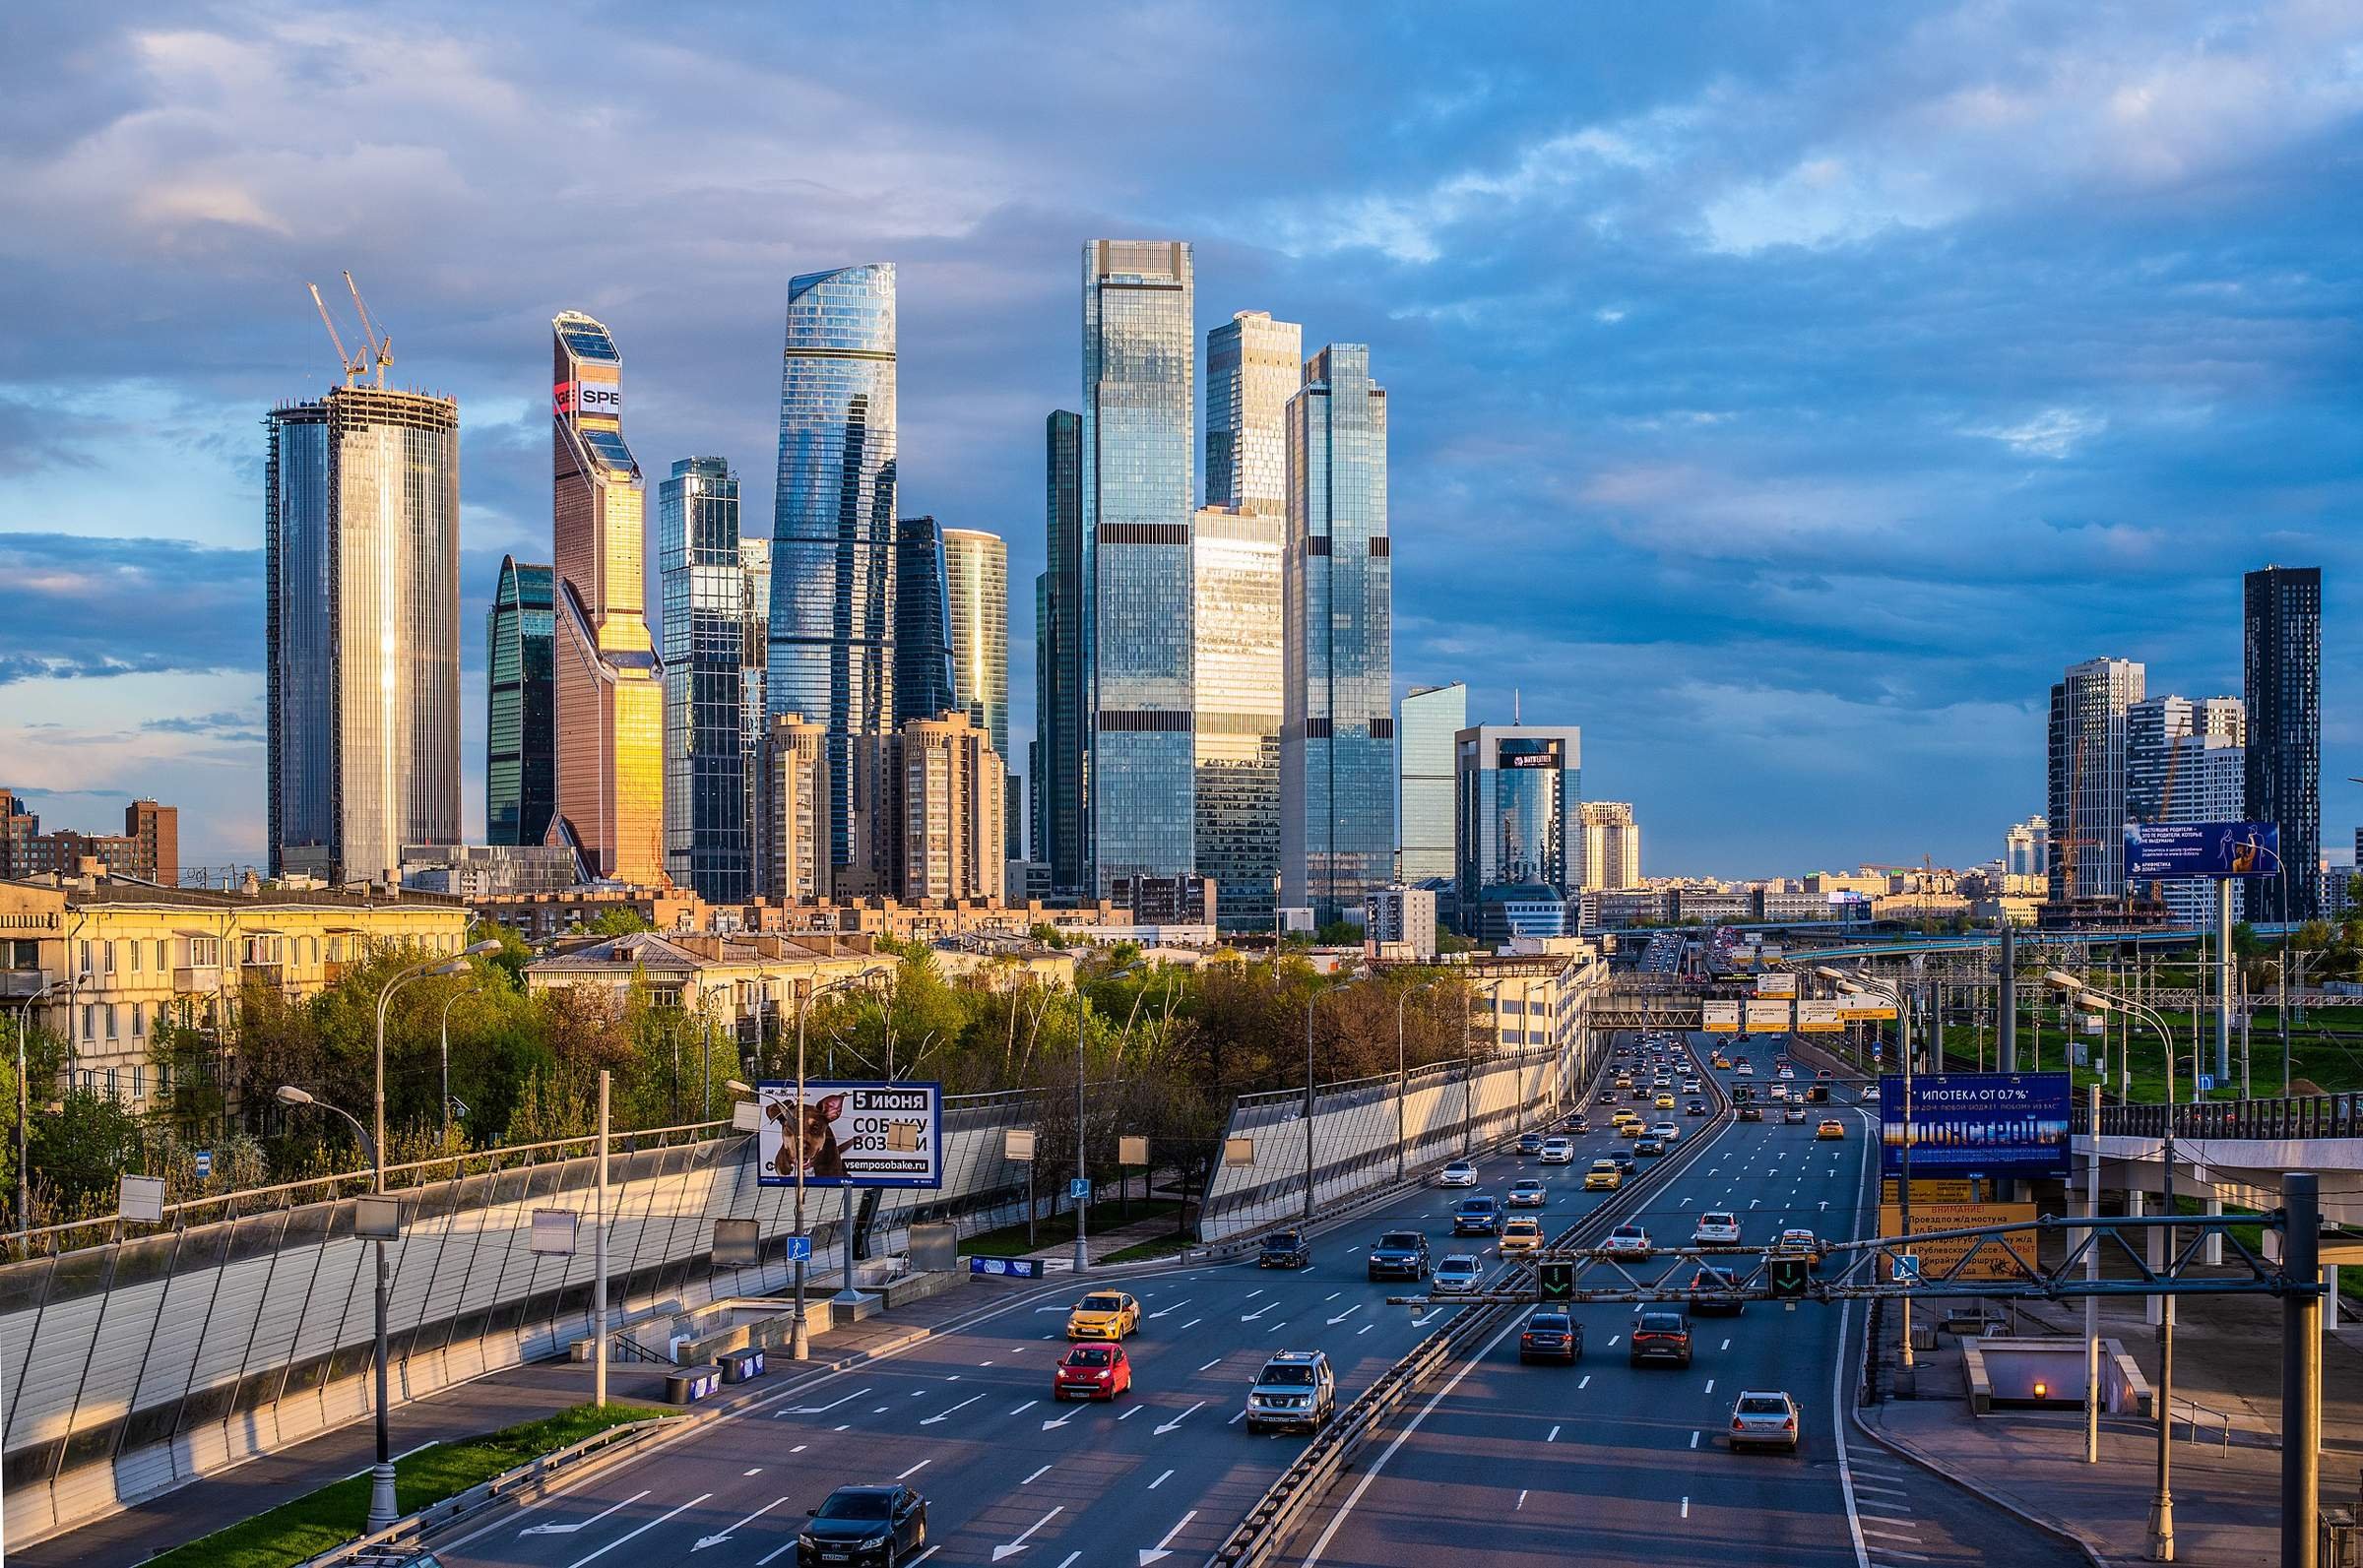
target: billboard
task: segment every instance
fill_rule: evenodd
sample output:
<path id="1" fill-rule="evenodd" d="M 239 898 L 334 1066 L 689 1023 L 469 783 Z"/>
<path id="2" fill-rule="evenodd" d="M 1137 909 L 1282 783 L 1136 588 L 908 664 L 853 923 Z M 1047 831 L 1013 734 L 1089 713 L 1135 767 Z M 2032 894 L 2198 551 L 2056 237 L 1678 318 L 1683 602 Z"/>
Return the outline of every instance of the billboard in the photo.
<path id="1" fill-rule="evenodd" d="M 1763 997 L 1795 997 L 1797 989 L 1797 977 L 1794 972 L 1759 972 L 1756 977 L 1756 995 Z"/>
<path id="2" fill-rule="evenodd" d="M 2126 873 L 2129 879 L 2260 878 L 2277 874 L 2282 870 L 2276 822 L 2239 822 L 2129 824 L 2125 837 Z"/>
<path id="3" fill-rule="evenodd" d="M 1786 999 L 1772 1000 L 1752 999 L 1746 1003 L 1746 1025 L 1750 1033 L 1786 1034 L 1791 1032 L 1792 1003 Z"/>
<path id="4" fill-rule="evenodd" d="M 1919 1074 L 1912 1091 L 1912 1165 L 1915 1178 L 1942 1175 L 2037 1178 L 2064 1176 L 2069 1168 L 2070 1075 L 2063 1073 L 1988 1074 Z M 1899 1175 L 1903 1149 L 1903 1079 L 1896 1075 L 1884 1075 L 1880 1090 L 1882 1173 Z"/>
<path id="5" fill-rule="evenodd" d="M 1703 1032 L 1711 1034 L 1735 1034 L 1739 1033 L 1741 1004 L 1736 1000 L 1706 1000 L 1701 1003 Z"/>
<path id="6" fill-rule="evenodd" d="M 1833 999 L 1805 999 L 1797 1002 L 1797 1031 L 1802 1034 L 1822 1033 L 1842 1033 L 1845 1027 L 1839 1011 L 1839 1004 Z"/>
<path id="7" fill-rule="evenodd" d="M 1894 1021 L 1897 1017 L 1897 1011 L 1893 1003 L 1884 998 L 1867 993 L 1852 995 L 1842 995 L 1836 1003 L 1839 1018 L 1844 1021 Z"/>
<path id="8" fill-rule="evenodd" d="M 2032 1279 L 2030 1272 L 2017 1259 L 2034 1260 L 2037 1234 L 2029 1231 L 1997 1238 L 1961 1237 L 1933 1242 L 1914 1241 L 1907 1250 L 1919 1257 L 1922 1281 L 1994 1282 Z M 1911 1236 L 1940 1231 L 2028 1223 L 2038 1219 L 2035 1204 L 1983 1204 L 1967 1202 L 1925 1205 L 1915 1201 L 1910 1218 Z M 1890 1238 L 1905 1236 L 1899 1205 L 1887 1204 L 1883 1206 L 1880 1235 Z M 1892 1261 L 1882 1261 L 1881 1278 L 1892 1281 Z M 1924 1185 L 1915 1179 L 1915 1190 Z"/>
<path id="9" fill-rule="evenodd" d="M 757 1086 L 762 1112 L 757 1132 L 759 1186 L 795 1186 L 799 1160 L 807 1186 L 938 1188 L 942 1185 L 941 1086 L 935 1083 L 891 1083 L 806 1080 L 800 1107 L 795 1081 L 766 1081 Z"/>

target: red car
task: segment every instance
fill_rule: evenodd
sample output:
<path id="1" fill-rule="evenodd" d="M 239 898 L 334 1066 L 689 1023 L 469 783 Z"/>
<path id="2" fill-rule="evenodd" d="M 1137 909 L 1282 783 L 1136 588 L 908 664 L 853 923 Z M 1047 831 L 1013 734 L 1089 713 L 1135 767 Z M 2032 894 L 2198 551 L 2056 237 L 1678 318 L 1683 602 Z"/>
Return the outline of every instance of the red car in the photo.
<path id="1" fill-rule="evenodd" d="M 1084 1344 L 1075 1346 L 1054 1369 L 1054 1398 L 1059 1402 L 1071 1397 L 1113 1400 L 1131 1388 L 1131 1368 L 1128 1355 L 1120 1344 Z"/>

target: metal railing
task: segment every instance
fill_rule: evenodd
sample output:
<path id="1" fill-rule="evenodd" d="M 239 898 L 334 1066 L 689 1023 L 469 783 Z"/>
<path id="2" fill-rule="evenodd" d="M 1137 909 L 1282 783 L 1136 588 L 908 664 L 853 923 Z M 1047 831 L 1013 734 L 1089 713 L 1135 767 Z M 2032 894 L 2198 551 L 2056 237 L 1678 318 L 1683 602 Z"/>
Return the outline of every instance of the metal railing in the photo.
<path id="1" fill-rule="evenodd" d="M 2180 1139 L 2290 1140 L 2363 1137 L 2363 1094 L 2341 1093 L 2330 1095 L 2177 1104 L 2103 1104 L 2099 1130 L 2102 1135 L 2159 1139 L 2167 1133 L 2170 1112 L 2173 1137 Z M 2071 1128 L 2076 1134 L 2090 1133 L 2088 1109 L 2079 1105 L 2072 1107 Z"/>
<path id="2" fill-rule="evenodd" d="M 2189 1428 L 2191 1444 L 2196 1447 L 2200 1440 L 2199 1417 L 2203 1413 L 2210 1417 L 2218 1424 L 2220 1431 L 2219 1453 L 2228 1456 L 2232 1419 L 2229 1413 L 2178 1395 L 2171 1398 L 2170 1411 L 2189 1411 L 2188 1415 L 2182 1417 Z"/>

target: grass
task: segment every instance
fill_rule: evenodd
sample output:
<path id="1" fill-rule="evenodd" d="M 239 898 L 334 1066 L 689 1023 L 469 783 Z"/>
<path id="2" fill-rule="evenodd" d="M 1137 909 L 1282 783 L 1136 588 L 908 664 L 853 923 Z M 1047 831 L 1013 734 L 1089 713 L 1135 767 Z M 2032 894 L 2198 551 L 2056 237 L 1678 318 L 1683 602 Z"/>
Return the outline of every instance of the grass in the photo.
<path id="1" fill-rule="evenodd" d="M 1146 1261 L 1186 1250 L 1193 1243 L 1188 1236 L 1167 1236 L 1123 1248 L 1099 1261 L 1106 1264 L 1120 1264 Z"/>
<path id="2" fill-rule="evenodd" d="M 2363 1013 L 2353 1009 L 2312 1009 L 2291 1029 L 2291 1076 L 2327 1093 L 2363 1091 Z M 2251 1090 L 2259 1098 L 2279 1096 L 2281 1083 L 2277 1012 L 2268 1008 L 2258 1011 L 2249 1034 Z M 2131 1100 L 2156 1102 L 2164 1098 L 2165 1081 L 2156 1030 L 2138 1024 L 2134 1032 Z M 2059 1070 L 2065 1037 L 2056 1017 L 2045 1017 L 2038 1042 L 2032 1020 L 2022 1016 L 2019 1034 L 2021 1067 Z M 1946 1030 L 1947 1064 L 1955 1070 L 1976 1070 L 1979 1058 L 1979 1034 L 1971 1027 L 1954 1023 Z M 2176 1047 L 2178 1099 L 2187 1103 L 2191 1097 L 2189 1069 L 2192 1035 L 2188 1014 L 2166 1017 Z M 2112 1016 L 2108 1035 L 2110 1077 L 2103 1087 L 2114 1097 L 2120 1091 L 2117 1076 L 2120 1021 Z M 2203 1063 L 2211 1063 L 2214 1045 L 2212 1014 L 2203 1015 L 2199 1034 Z M 2239 1098 L 2238 1034 L 2234 1034 L 2233 1081 L 2215 1090 L 2211 1099 Z M 1985 1060 L 1990 1070 L 1995 1064 L 1996 1040 L 1991 1027 L 1984 1032 Z M 2102 1036 L 2077 1035 L 2096 1057 Z M 2076 1070 L 2077 1089 L 2095 1080 L 2090 1069 Z"/>
<path id="3" fill-rule="evenodd" d="M 569 1446 L 615 1425 L 681 1412 L 662 1408 L 610 1404 L 577 1406 L 537 1421 L 427 1449 L 396 1462 L 397 1509 L 406 1515 L 425 1508 L 537 1458 Z M 147 1560 L 148 1568 L 288 1568 L 359 1537 L 368 1509 L 371 1478 L 366 1474 L 343 1479 L 217 1533 Z"/>
<path id="4" fill-rule="evenodd" d="M 968 1237 L 959 1244 L 963 1253 L 982 1256 L 1018 1257 L 1041 1248 L 1071 1243 L 1075 1230 L 1072 1211 L 1063 1211 L 1038 1221 L 1031 1241 L 1024 1222 Z M 1121 1224 L 1157 1218 L 1173 1219 L 1182 1207 L 1178 1200 L 1132 1200 L 1127 1207 L 1111 1198 L 1091 1205 L 1086 1219 L 1090 1232 L 1103 1233 Z"/>

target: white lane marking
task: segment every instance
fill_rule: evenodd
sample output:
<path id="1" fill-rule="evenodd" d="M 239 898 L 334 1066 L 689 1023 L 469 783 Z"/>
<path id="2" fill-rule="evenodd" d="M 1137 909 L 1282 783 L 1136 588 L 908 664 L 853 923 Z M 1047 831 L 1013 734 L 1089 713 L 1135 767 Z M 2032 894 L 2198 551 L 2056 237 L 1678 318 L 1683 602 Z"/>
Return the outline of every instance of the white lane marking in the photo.
<path id="1" fill-rule="evenodd" d="M 1545 1439 L 1546 1443 L 1555 1442 L 1557 1437 L 1562 1429 L 1560 1425 L 1555 1424 L 1550 1430 Z"/>
<path id="2" fill-rule="evenodd" d="M 1618 1335 L 1612 1337 L 1608 1343 L 1609 1348 L 1613 1348 L 1623 1336 Z"/>
<path id="3" fill-rule="evenodd" d="M 1276 1297 L 1260 1306 L 1253 1313 L 1243 1315 L 1240 1320 L 1242 1323 L 1254 1321 L 1262 1316 L 1278 1303 Z"/>
<path id="4" fill-rule="evenodd" d="M 790 1450 L 790 1454 L 802 1453 L 808 1445 L 804 1444 L 798 1444 Z"/>
<path id="5" fill-rule="evenodd" d="M 1858 1478 L 1856 1484 L 1858 1490 L 1891 1493 L 1898 1496 L 1907 1496 L 1905 1489 Z M 1860 1461 L 1856 1465 L 1856 1469 L 1864 1469 Z"/>
<path id="6" fill-rule="evenodd" d="M 1057 1505 L 1009 1542 L 995 1545 L 992 1549 L 991 1560 L 997 1562 L 1026 1549 L 1026 1542 L 1030 1537 L 1063 1511 L 1063 1505 Z"/>
<path id="7" fill-rule="evenodd" d="M 1263 1288 L 1259 1286 L 1257 1289 L 1249 1291 L 1242 1299 L 1251 1299 L 1256 1296 L 1264 1293 Z"/>
<path id="8" fill-rule="evenodd" d="M 1522 1511 L 1523 1504 L 1528 1495 L 1528 1489 L 1521 1489 L 1513 1511 Z"/>
<path id="9" fill-rule="evenodd" d="M 1173 1469 L 1168 1469 L 1149 1484 L 1148 1489 L 1156 1489 L 1175 1473 Z"/>
<path id="10" fill-rule="evenodd" d="M 1586 1387 L 1591 1379 L 1590 1375 L 1586 1374 L 1579 1380 L 1578 1387 L 1579 1391 Z"/>
<path id="11" fill-rule="evenodd" d="M 1858 1505 L 1864 1508 L 1888 1511 L 1882 1516 L 1881 1522 L 1916 1529 L 1916 1523 L 1907 1517 L 1912 1512 L 1908 1502 L 1894 1502 L 1879 1498 L 1861 1498 Z"/>
<path id="12" fill-rule="evenodd" d="M 1128 1420 L 1149 1407 L 1136 1405 L 1118 1417 L 1118 1421 Z"/>
<path id="13" fill-rule="evenodd" d="M 914 1389 L 909 1392 L 909 1397 L 915 1398 L 922 1397 L 926 1391 L 923 1389 Z"/>
<path id="14" fill-rule="evenodd" d="M 430 1440 L 393 1457 L 397 1462 L 414 1456 L 437 1445 L 437 1440 Z"/>
<path id="15" fill-rule="evenodd" d="M 791 1414 L 812 1414 L 829 1412 L 854 1400 L 869 1394 L 873 1391 L 865 1387 L 848 1394 L 824 1406 L 806 1406 L 777 1412 L 783 1416 Z"/>
<path id="16" fill-rule="evenodd" d="M 960 1374 L 950 1374 L 946 1380 L 949 1381 L 957 1381 L 961 1380 Z"/>
<path id="17" fill-rule="evenodd" d="M 884 1406 L 873 1408 L 872 1413 L 882 1413 L 891 1408 Z"/>
<path id="18" fill-rule="evenodd" d="M 1337 1299 L 1341 1292 L 1333 1292 L 1324 1298 L 1324 1303 Z"/>
<path id="19" fill-rule="evenodd" d="M 1237 1424 L 1240 1420 L 1244 1418 L 1244 1411 L 1237 1412 L 1226 1421 L 1226 1425 Z"/>
<path id="20" fill-rule="evenodd" d="M 1197 1410 L 1202 1408 L 1209 1402 L 1200 1400 L 1177 1415 L 1171 1420 L 1160 1424 L 1153 1429 L 1153 1435 L 1164 1435 L 1177 1427 Z"/>
<path id="21" fill-rule="evenodd" d="M 1223 1357 L 1218 1356 L 1214 1359 L 1202 1364 L 1197 1370 L 1200 1372 L 1211 1368 L 1221 1363 Z"/>
<path id="22" fill-rule="evenodd" d="M 1344 1313 L 1327 1319 L 1327 1323 L 1331 1326 L 1335 1326 L 1344 1322 L 1353 1315 L 1362 1310 L 1362 1303 L 1356 1303 L 1348 1308 Z"/>
<path id="23" fill-rule="evenodd" d="M 1021 1413 L 1035 1407 L 1040 1402 L 1036 1400 L 1030 1400 L 1007 1411 L 1008 1415 L 1013 1416 Z"/>
<path id="24" fill-rule="evenodd" d="M 921 1421 L 921 1425 L 936 1424 L 945 1420 L 958 1411 L 982 1400 L 986 1396 L 979 1394 L 932 1416 L 925 1418 Z"/>
<path id="25" fill-rule="evenodd" d="M 1715 1380 L 1710 1378 L 1705 1384 L 1704 1393 L 1710 1395 L 1713 1393 Z"/>
<path id="26" fill-rule="evenodd" d="M 669 1521 L 679 1514 L 706 1501 L 713 1494 L 705 1492 L 647 1522 L 613 1541 L 576 1560 L 569 1568 L 580 1568 L 654 1528 Z"/>
<path id="27" fill-rule="evenodd" d="M 1072 1552 L 1059 1564 L 1059 1568 L 1071 1568 L 1081 1555 L 1080 1549 Z"/>
<path id="28" fill-rule="evenodd" d="M 1374 1324 L 1367 1324 L 1357 1331 L 1358 1336 L 1371 1332 L 1375 1326 Z"/>
<path id="29" fill-rule="evenodd" d="M 1071 1410 L 1064 1410 L 1057 1417 L 1051 1419 L 1046 1419 L 1043 1423 L 1042 1429 L 1046 1431 L 1061 1427 L 1070 1422 L 1074 1418 L 1076 1411 Z"/>
<path id="30" fill-rule="evenodd" d="M 1149 1315 L 1152 1320 L 1165 1317 L 1188 1304 L 1192 1298 L 1185 1298 Z"/>
<path id="31" fill-rule="evenodd" d="M 1681 1501 L 1681 1518 L 1688 1519 L 1690 1511 L 1690 1499 L 1686 1494 Z"/>
<path id="32" fill-rule="evenodd" d="M 756 1467 L 747 1470 L 741 1474 L 745 1476 L 752 1476 L 762 1473 L 762 1467 Z"/>
<path id="33" fill-rule="evenodd" d="M 897 1475 L 894 1479 L 901 1480 L 906 1479 L 920 1470 L 926 1468 L 931 1463 L 931 1459 L 923 1459 Z"/>
<path id="34" fill-rule="evenodd" d="M 940 1544 L 928 1546 L 909 1561 L 913 1568 L 935 1554 L 940 1548 Z"/>
<path id="35" fill-rule="evenodd" d="M 1021 1485 L 1032 1483 L 1054 1467 L 1052 1465 L 1046 1464 L 1030 1474 L 1021 1481 Z"/>
<path id="36" fill-rule="evenodd" d="M 560 1525 L 547 1524 L 533 1526 L 521 1532 L 520 1536 L 558 1535 L 573 1534 L 607 1517 L 618 1509 L 636 1502 L 649 1495 L 649 1488 L 614 1503 L 589 1519 L 575 1523 Z"/>
<path id="37" fill-rule="evenodd" d="M 1892 1531 L 1884 1529 L 1879 1526 L 1866 1524 L 1863 1528 L 1867 1534 L 1881 1536 L 1915 1545 L 1921 1544 L 1914 1536 L 1899 1535 Z M 1894 1522 L 1889 1521 L 1882 1521 L 1882 1525 Z"/>
<path id="38" fill-rule="evenodd" d="M 994 1364 L 993 1359 L 990 1358 L 977 1364 L 980 1368 L 989 1367 Z"/>
<path id="39" fill-rule="evenodd" d="M 1143 1548 L 1138 1551 L 1137 1562 L 1139 1568 L 1143 1568 L 1171 1554 L 1167 1549 L 1172 1541 L 1194 1518 L 1197 1511 L 1193 1509 L 1184 1513 L 1177 1523 L 1160 1540 L 1155 1548 Z M 1066 1568 L 1076 1559 L 1070 1556 L 1059 1568 Z"/>
<path id="40" fill-rule="evenodd" d="M 850 1430 L 850 1423 L 834 1426 L 833 1431 L 841 1433 Z"/>
<path id="41" fill-rule="evenodd" d="M 1202 1317 L 1190 1319 L 1187 1323 L 1180 1326 L 1180 1331 L 1185 1331 L 1204 1321 Z"/>
<path id="42" fill-rule="evenodd" d="M 1693 1450 L 1697 1448 L 1701 1434 L 1699 1430 L 1693 1430 L 1690 1439 L 1689 1447 Z"/>
<path id="43" fill-rule="evenodd" d="M 692 1552 L 702 1551 L 709 1546 L 726 1543 L 732 1540 L 735 1533 L 789 1500 L 784 1496 L 775 1499 L 719 1533 L 699 1537 L 692 1547 Z"/>

